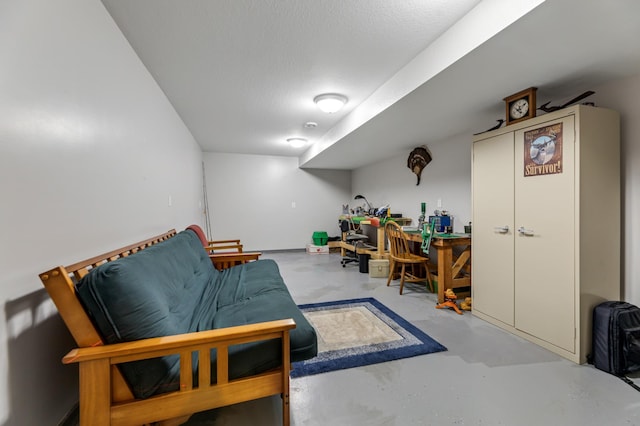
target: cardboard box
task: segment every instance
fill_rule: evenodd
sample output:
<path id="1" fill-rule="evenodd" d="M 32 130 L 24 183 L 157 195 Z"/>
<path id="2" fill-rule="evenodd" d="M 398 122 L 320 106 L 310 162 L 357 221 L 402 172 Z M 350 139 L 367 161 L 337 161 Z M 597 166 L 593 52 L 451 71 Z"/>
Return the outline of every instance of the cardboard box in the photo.
<path id="1" fill-rule="evenodd" d="M 369 276 L 373 278 L 388 278 L 389 274 L 389 268 L 390 268 L 388 259 L 369 259 Z"/>
<path id="2" fill-rule="evenodd" d="M 329 246 L 327 245 L 321 246 L 310 244 L 308 244 L 306 249 L 307 253 L 312 254 L 329 254 Z"/>

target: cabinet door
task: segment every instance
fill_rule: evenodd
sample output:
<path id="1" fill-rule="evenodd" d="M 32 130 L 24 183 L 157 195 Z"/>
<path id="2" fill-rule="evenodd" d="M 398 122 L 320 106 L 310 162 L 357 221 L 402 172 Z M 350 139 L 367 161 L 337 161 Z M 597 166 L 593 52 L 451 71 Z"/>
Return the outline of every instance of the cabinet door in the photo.
<path id="1" fill-rule="evenodd" d="M 574 116 L 559 119 L 515 132 L 515 262 L 515 327 L 525 332 L 571 352 L 575 352 L 575 254 L 575 189 L 574 162 L 575 141 Z"/>
<path id="2" fill-rule="evenodd" d="M 472 240 L 473 246 L 472 277 L 473 305 L 474 309 L 512 326 L 514 325 L 514 248 L 513 244 L 514 196 L 513 166 L 514 162 L 513 133 L 509 133 L 476 142 L 473 146 L 473 213 Z"/>

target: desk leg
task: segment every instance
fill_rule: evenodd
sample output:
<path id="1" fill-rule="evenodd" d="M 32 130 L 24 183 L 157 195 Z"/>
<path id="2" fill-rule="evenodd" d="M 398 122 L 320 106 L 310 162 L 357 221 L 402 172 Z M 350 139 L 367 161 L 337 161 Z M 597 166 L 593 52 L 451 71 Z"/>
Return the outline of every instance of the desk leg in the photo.
<path id="1" fill-rule="evenodd" d="M 437 249 L 438 263 L 438 303 L 444 303 L 444 293 L 447 288 L 450 288 L 452 277 L 452 272 L 453 252 L 452 247 L 443 247 Z"/>
<path id="2" fill-rule="evenodd" d="M 377 252 L 379 256 L 380 256 L 384 255 L 385 249 L 385 233 L 384 228 L 382 225 L 377 228 Z"/>
<path id="3" fill-rule="evenodd" d="M 343 257 L 343 259 L 346 255 L 346 250 L 342 245 L 341 248 L 341 257 Z M 346 239 L 347 234 L 346 232 L 342 232 L 342 242 L 345 242 L 345 244 L 347 240 Z"/>
<path id="4" fill-rule="evenodd" d="M 463 251 L 458 257 L 452 268 L 452 279 L 457 278 L 461 271 L 470 260 L 470 247 L 466 247 Z"/>

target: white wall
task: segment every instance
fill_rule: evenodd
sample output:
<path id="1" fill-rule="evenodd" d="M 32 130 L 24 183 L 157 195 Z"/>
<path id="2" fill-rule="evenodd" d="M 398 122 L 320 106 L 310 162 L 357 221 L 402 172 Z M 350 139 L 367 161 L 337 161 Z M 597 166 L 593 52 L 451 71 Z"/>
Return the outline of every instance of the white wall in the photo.
<path id="1" fill-rule="evenodd" d="M 624 300 L 634 304 L 640 306 L 640 240 L 640 74 L 629 78 L 614 81 L 593 89 L 597 93 L 592 97 L 598 106 L 606 107 L 619 111 L 621 115 L 621 161 L 622 201 L 622 222 L 623 226 L 622 239 L 623 267 L 622 271 L 623 281 L 622 296 Z M 607 206 L 602 206 L 603 222 L 603 230 L 606 226 Z"/>
<path id="2" fill-rule="evenodd" d="M 421 202 L 426 202 L 427 215 L 432 215 L 434 210 L 447 210 L 454 218 L 454 232 L 463 232 L 464 226 L 470 221 L 471 213 L 470 201 L 471 195 L 470 183 L 471 175 L 471 135 L 456 135 L 449 140 L 426 144 L 433 158 L 422 172 L 420 185 L 416 185 L 417 177 L 407 166 L 407 161 L 410 151 L 368 166 L 362 167 L 354 171 L 352 187 L 354 194 L 363 194 L 374 207 L 378 207 L 389 204 L 392 213 L 402 213 L 404 217 L 413 218 L 413 225 L 417 224 L 421 209 Z M 353 199 L 349 206 L 356 206 L 364 204 Z M 438 208 L 437 201 L 441 199 L 442 207 Z"/>
<path id="3" fill-rule="evenodd" d="M 201 221 L 201 151 L 187 129 L 98 0 L 10 0 L 0 2 L 0 219 L 2 241 L 0 248 L 0 300 L 4 308 L 0 326 L 0 425 L 36 425 L 55 424 L 77 400 L 77 365 L 63 366 L 59 360 L 74 345 L 38 279 L 38 274 L 58 265 L 71 263 L 160 233 L 172 228 L 182 229 L 191 223 Z M 172 198 L 172 207 L 167 206 L 169 194 Z"/>
<path id="4" fill-rule="evenodd" d="M 304 248 L 312 242 L 313 231 L 325 231 L 331 236 L 339 236 L 338 217 L 341 213 L 341 203 L 347 203 L 350 197 L 351 171 L 299 170 L 297 158 L 289 157 L 212 153 L 204 153 L 207 194 L 213 239 L 241 238 L 245 250 L 275 250 Z"/>

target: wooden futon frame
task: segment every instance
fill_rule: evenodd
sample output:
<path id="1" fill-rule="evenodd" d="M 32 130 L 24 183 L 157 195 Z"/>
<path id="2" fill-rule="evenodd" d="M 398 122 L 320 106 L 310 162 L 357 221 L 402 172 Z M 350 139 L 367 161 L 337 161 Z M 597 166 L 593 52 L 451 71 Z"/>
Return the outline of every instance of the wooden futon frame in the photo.
<path id="1" fill-rule="evenodd" d="M 295 327 L 294 321 L 290 319 L 164 337 L 152 338 L 127 343 L 105 344 L 75 294 L 74 283 L 99 265 L 132 254 L 176 235 L 176 230 L 172 230 L 153 238 L 65 267 L 61 266 L 41 274 L 40 278 L 79 348 L 71 350 L 63 359 L 64 364 L 79 363 L 79 405 L 81 425 L 139 425 L 150 424 L 175 425 L 186 421 L 193 413 L 278 394 L 282 394 L 283 424 L 289 425 L 289 382 L 290 364 L 289 331 Z M 136 400 L 116 365 L 121 363 L 164 356 L 172 354 L 180 354 L 180 390 Z M 268 339 L 280 339 L 282 343 L 282 367 L 258 375 L 232 380 L 228 379 L 228 346 Z M 261 253 L 224 253 L 209 255 L 215 267 L 220 269 L 258 259 Z M 194 386 L 192 378 L 192 353 L 196 350 L 199 358 L 198 386 Z M 210 352 L 216 348 L 217 381 L 211 385 Z"/>

